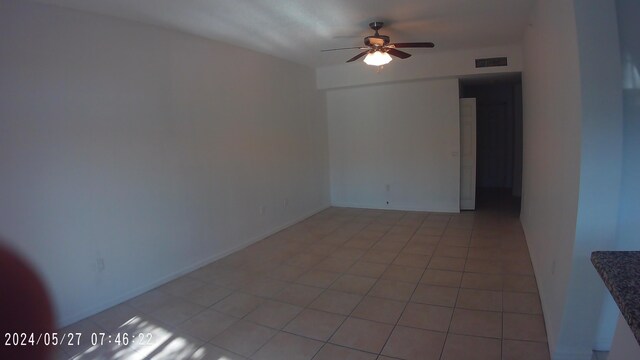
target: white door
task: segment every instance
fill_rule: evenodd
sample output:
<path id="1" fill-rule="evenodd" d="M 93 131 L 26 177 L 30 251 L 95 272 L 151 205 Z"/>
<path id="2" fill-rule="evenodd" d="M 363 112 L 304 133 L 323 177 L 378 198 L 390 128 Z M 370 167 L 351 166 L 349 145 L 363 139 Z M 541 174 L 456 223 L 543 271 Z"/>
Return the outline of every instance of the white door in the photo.
<path id="1" fill-rule="evenodd" d="M 460 103 L 461 155 L 460 204 L 460 210 L 475 210 L 475 205 L 476 164 L 476 98 L 461 98 Z"/>

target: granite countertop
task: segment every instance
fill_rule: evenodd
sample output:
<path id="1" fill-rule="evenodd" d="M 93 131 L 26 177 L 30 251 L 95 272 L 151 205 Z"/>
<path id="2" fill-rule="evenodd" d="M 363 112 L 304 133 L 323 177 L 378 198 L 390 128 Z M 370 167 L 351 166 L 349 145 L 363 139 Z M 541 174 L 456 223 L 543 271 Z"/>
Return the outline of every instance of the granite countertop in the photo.
<path id="1" fill-rule="evenodd" d="M 606 286 L 609 290 L 638 342 L 640 345 L 640 251 L 597 251 L 592 253 L 591 260 L 595 268 L 602 278 Z"/>

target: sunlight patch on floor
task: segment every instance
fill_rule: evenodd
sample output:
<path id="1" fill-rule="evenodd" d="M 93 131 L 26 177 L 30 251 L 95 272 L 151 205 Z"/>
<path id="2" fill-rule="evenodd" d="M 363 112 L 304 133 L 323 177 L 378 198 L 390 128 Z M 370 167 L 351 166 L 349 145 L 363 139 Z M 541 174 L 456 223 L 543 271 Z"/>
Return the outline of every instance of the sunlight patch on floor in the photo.
<path id="1" fill-rule="evenodd" d="M 198 360 L 203 358 L 206 353 L 203 348 L 196 355 L 196 351 L 202 344 L 175 334 L 159 323 L 145 319 L 140 316 L 135 316 L 129 320 L 112 333 L 106 335 L 103 339 L 96 337 L 98 341 L 103 341 L 102 345 L 97 344 L 78 354 L 71 357 L 75 360 L 98 359 L 184 359 L 191 359 Z"/>

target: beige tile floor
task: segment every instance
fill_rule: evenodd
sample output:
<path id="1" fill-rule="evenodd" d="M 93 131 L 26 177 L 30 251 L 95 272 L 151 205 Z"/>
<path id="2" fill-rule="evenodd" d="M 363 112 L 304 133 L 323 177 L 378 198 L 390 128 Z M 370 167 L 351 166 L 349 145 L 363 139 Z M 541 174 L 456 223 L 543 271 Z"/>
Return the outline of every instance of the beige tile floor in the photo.
<path id="1" fill-rule="evenodd" d="M 128 301 L 61 330 L 83 333 L 83 344 L 58 349 L 59 358 L 90 359 L 255 359 L 309 359 L 548 360 L 549 356 L 541 307 L 530 260 L 520 223 L 516 217 L 502 213 L 473 213 L 451 214 L 335 208 L 329 208 L 262 241 Z M 134 337 L 127 346 L 114 344 L 116 334 L 125 333 L 152 333 L 150 345 L 133 344 Z M 90 347 L 91 333 L 112 333 L 112 344 Z"/>

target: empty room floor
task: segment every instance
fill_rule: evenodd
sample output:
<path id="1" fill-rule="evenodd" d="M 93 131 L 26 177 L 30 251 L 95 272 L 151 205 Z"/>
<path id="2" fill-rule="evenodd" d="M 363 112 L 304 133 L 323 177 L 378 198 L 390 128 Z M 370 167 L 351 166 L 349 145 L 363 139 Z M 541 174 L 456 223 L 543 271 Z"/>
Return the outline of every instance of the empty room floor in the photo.
<path id="1" fill-rule="evenodd" d="M 453 214 L 337 208 L 329 208 L 266 239 L 137 297 L 61 330 L 65 332 L 82 333 L 80 346 L 66 346 L 57 352 L 58 358 L 91 359 L 261 359 L 336 359 L 549 360 L 544 322 L 535 280 L 523 232 L 517 216 L 504 212 L 473 212 Z M 110 335 L 90 337 L 92 333 L 105 333 Z M 92 339 L 103 346 L 91 346 Z"/>

